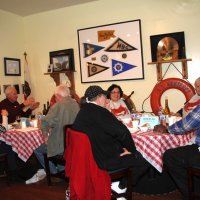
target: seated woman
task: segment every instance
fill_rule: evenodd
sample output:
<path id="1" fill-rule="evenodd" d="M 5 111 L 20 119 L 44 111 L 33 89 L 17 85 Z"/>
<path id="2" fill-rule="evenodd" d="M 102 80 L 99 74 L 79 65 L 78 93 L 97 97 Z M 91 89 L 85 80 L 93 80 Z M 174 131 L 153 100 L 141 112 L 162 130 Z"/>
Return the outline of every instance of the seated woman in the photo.
<path id="1" fill-rule="evenodd" d="M 128 116 L 130 116 L 130 112 L 126 104 L 122 98 L 123 94 L 123 92 L 120 86 L 115 84 L 112 84 L 107 90 L 108 94 L 107 97 L 109 100 L 107 107 L 110 112 L 111 112 L 118 118 L 124 118 Z"/>

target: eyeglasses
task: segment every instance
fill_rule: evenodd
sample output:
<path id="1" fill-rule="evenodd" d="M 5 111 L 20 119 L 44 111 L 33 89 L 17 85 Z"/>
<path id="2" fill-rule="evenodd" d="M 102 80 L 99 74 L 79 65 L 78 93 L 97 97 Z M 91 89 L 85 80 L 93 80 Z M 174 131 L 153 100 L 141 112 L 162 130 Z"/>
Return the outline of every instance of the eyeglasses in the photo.
<path id="1" fill-rule="evenodd" d="M 120 91 L 112 91 L 111 94 L 120 94 Z"/>

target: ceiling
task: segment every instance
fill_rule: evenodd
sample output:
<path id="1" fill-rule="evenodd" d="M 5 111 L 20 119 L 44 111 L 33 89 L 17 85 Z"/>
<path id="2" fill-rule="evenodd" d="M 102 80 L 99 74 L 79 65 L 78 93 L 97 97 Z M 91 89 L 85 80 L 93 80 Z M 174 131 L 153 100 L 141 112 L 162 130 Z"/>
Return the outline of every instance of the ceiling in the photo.
<path id="1" fill-rule="evenodd" d="M 20 16 L 26 16 L 43 12 L 57 9 L 85 3 L 89 2 L 98 1 L 96 0 L 0 0 L 0 10 L 2 10 L 16 14 Z"/>

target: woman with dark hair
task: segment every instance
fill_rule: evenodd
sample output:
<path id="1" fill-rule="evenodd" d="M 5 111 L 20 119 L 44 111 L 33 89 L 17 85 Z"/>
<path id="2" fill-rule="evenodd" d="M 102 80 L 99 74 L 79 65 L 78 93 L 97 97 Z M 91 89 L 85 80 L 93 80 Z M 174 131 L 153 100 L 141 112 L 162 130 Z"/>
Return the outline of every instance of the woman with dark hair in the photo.
<path id="1" fill-rule="evenodd" d="M 123 118 L 130 115 L 130 112 L 126 104 L 122 98 L 123 94 L 123 92 L 120 86 L 115 84 L 112 84 L 107 90 L 108 93 L 107 98 L 110 99 L 108 104 L 107 106 L 108 110 L 114 114 L 117 118 Z"/>

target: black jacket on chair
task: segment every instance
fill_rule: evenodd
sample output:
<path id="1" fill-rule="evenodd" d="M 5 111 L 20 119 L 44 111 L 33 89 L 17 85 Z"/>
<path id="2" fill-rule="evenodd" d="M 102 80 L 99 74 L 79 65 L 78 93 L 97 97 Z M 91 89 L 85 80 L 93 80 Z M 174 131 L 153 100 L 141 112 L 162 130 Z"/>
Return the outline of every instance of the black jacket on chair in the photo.
<path id="1" fill-rule="evenodd" d="M 109 170 L 107 166 L 110 166 L 110 160 L 113 164 L 113 168 L 123 167 L 119 166 L 122 161 L 125 157 L 129 157 L 131 155 L 123 156 L 124 158 L 120 157 L 120 153 L 122 153 L 124 148 L 133 153 L 137 152 L 136 151 L 135 145 L 130 133 L 126 126 L 121 123 L 115 116 L 106 109 L 93 103 L 87 103 L 80 111 L 77 116 L 74 123 L 73 129 L 86 133 L 89 137 L 92 147 L 93 154 L 99 168 Z"/>

